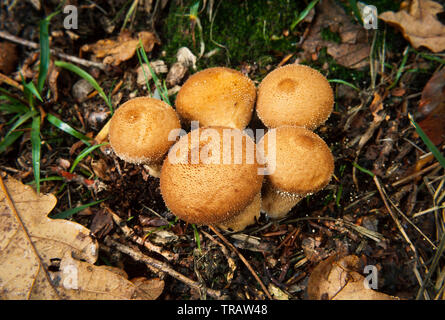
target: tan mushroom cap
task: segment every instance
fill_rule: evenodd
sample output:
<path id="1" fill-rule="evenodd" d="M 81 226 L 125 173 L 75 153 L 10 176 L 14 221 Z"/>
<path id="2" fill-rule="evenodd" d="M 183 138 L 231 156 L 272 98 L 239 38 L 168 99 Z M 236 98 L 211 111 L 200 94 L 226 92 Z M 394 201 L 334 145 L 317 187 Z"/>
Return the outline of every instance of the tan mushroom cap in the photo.
<path id="1" fill-rule="evenodd" d="M 263 176 L 258 174 L 259 163 L 248 155 L 247 149 L 255 151 L 255 144 L 251 138 L 238 129 L 223 127 L 205 127 L 196 129 L 181 138 L 171 149 L 163 164 L 160 179 L 160 190 L 166 206 L 181 219 L 190 223 L 205 224 L 212 224 L 227 221 L 241 212 L 253 201 L 261 189 Z M 224 136 L 227 132 L 233 136 L 230 144 L 224 144 Z M 193 164 L 193 153 L 201 155 Z M 196 136 L 200 136 L 199 143 L 196 143 Z M 229 160 L 224 162 L 224 154 Z M 239 161 L 235 161 L 235 157 L 239 155 Z M 206 161 L 204 155 L 210 156 Z"/>
<path id="2" fill-rule="evenodd" d="M 214 68 L 208 68 L 194 74 L 184 83 L 177 96 L 175 104 L 176 110 L 182 119 L 188 121 L 199 121 L 200 126 L 223 126 L 244 129 L 250 121 L 253 111 L 256 95 L 256 89 L 254 83 L 247 77 L 235 70 L 223 67 L 216 67 Z"/>
<path id="3" fill-rule="evenodd" d="M 276 69 L 268 74 L 259 85 L 258 92 L 258 97 L 256 107 L 258 116 L 267 127 L 272 128 L 287 125 L 301 126 L 311 130 L 313 130 L 326 121 L 333 110 L 334 100 L 333 90 L 325 77 L 318 71 L 308 66 L 296 64 L 290 64 Z"/>
<path id="4" fill-rule="evenodd" d="M 180 122 L 178 116 L 171 106 L 160 100 L 148 97 L 137 97 L 126 102 L 119 107 L 113 115 L 110 123 L 109 136 L 110 144 L 117 156 L 127 162 L 139 164 L 147 164 L 160 162 L 171 146 L 176 141 L 167 141 L 171 130 L 180 129 Z"/>
<path id="5" fill-rule="evenodd" d="M 275 155 L 275 171 L 266 177 L 269 183 L 271 183 L 273 188 L 290 195 L 293 194 L 304 195 L 316 192 L 320 190 L 328 184 L 334 171 L 334 158 L 329 148 L 324 141 L 316 134 L 311 131 L 301 127 L 285 126 L 269 130 L 260 141 L 258 147 L 263 149 L 268 161 L 274 158 L 273 148 L 269 150 L 269 136 L 271 136 L 271 130 L 275 131 L 276 140 Z"/>

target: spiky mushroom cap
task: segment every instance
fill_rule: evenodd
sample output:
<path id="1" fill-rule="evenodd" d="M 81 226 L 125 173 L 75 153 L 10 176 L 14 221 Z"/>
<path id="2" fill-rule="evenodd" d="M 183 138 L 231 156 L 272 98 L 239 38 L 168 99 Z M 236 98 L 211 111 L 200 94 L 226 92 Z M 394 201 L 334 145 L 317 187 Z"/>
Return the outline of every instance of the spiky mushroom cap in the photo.
<path id="1" fill-rule="evenodd" d="M 166 103 L 160 100 L 148 97 L 138 97 L 127 101 L 118 108 L 111 118 L 109 133 L 109 138 L 110 144 L 117 156 L 127 162 L 138 164 L 150 164 L 162 162 L 163 158 L 171 146 L 176 141 L 169 141 L 168 137 L 172 130 L 181 128 L 179 119 L 173 108 Z"/>
<path id="2" fill-rule="evenodd" d="M 256 97 L 256 89 L 254 83 L 247 77 L 235 70 L 224 67 L 216 67 L 203 70 L 192 75 L 184 84 L 181 88 L 177 96 L 175 104 L 176 109 L 182 120 L 189 121 L 199 121 L 201 126 L 225 126 L 234 128 L 243 129 L 247 126 L 251 119 Z"/>
<path id="3" fill-rule="evenodd" d="M 261 190 L 263 175 L 258 174 L 259 165 L 257 160 L 251 157 L 251 150 L 255 155 L 255 143 L 250 137 L 238 129 L 223 127 L 206 127 L 196 129 L 184 136 L 171 148 L 163 164 L 160 179 L 160 190 L 166 206 L 181 219 L 190 223 L 205 224 L 216 224 L 229 221 L 248 207 L 254 200 Z M 199 154 L 199 160 L 195 156 Z M 232 136 L 227 139 L 228 135 Z"/>
<path id="4" fill-rule="evenodd" d="M 268 74 L 262 81 L 258 89 L 258 97 L 256 107 L 257 115 L 267 127 L 272 128 L 287 125 L 304 127 L 310 130 L 313 130 L 326 121 L 333 110 L 334 100 L 333 90 L 325 77 L 318 71 L 308 66 L 296 64 L 290 64 L 276 69 Z"/>
<path id="5" fill-rule="evenodd" d="M 268 131 L 260 141 L 258 147 L 264 151 L 267 161 L 275 161 L 275 169 L 270 175 L 266 176 L 267 182 L 271 184 L 274 189 L 290 196 L 295 195 L 305 195 L 317 192 L 328 184 L 332 176 L 334 169 L 334 158 L 329 148 L 323 139 L 316 134 L 309 130 L 301 127 L 289 126 L 283 126 Z M 275 149 L 269 141 L 273 130 L 275 133 Z"/>

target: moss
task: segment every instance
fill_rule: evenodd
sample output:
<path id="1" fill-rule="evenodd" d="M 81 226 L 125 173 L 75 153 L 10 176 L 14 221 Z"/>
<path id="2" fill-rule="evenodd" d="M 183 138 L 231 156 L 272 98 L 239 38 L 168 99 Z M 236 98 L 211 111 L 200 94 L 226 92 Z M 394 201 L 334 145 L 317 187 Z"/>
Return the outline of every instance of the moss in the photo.
<path id="1" fill-rule="evenodd" d="M 230 58 L 230 65 L 235 66 L 245 62 L 267 64 L 280 61 L 286 54 L 295 50 L 299 31 L 297 27 L 294 33 L 290 33 L 286 36 L 282 34 L 292 23 L 307 4 L 303 1 L 255 0 L 245 0 L 241 1 L 214 1 L 213 12 L 216 16 L 212 25 L 207 10 L 202 11 L 199 16 L 203 29 L 203 38 L 206 47 L 205 53 L 217 48 L 219 52 L 208 59 L 201 59 L 199 68 L 215 65 L 227 65 Z M 195 26 L 195 34 L 196 42 L 193 46 L 190 22 L 188 15 L 190 7 L 195 1 L 184 1 L 180 6 L 177 1 L 171 1 L 166 19 L 163 23 L 161 34 L 163 38 L 164 48 L 167 53 L 166 59 L 169 63 L 174 61 L 176 51 L 182 46 L 188 46 L 196 55 L 199 51 L 199 32 Z M 227 48 L 227 50 L 221 48 L 218 44 Z M 212 32 L 212 40 L 210 36 Z"/>

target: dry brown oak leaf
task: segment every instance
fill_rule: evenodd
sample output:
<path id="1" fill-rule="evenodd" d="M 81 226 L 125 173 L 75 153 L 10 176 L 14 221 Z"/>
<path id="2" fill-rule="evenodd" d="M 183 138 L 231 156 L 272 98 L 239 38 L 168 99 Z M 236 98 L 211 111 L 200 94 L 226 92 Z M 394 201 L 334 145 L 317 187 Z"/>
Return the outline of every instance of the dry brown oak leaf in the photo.
<path id="1" fill-rule="evenodd" d="M 394 26 L 401 31 L 404 37 L 411 43 L 414 48 L 425 47 L 436 53 L 445 50 L 445 25 L 440 22 L 437 17 L 437 14 L 443 12 L 444 10 L 443 6 L 435 1 L 427 0 L 414 0 L 407 2 L 403 2 L 401 6 L 401 10 L 395 13 L 391 11 L 380 14 L 379 18 L 389 24 Z"/>
<path id="2" fill-rule="evenodd" d="M 50 219 L 47 215 L 54 207 L 57 201 L 53 194 L 37 195 L 32 188 L 10 177 L 3 179 L 0 171 L 0 299 L 154 299 L 162 292 L 163 284 L 160 280 L 156 283 L 151 279 L 153 287 L 152 291 L 146 289 L 147 285 L 140 282 L 136 284 L 128 280 L 119 273 L 108 268 L 92 265 L 97 261 L 98 251 L 98 243 L 89 236 L 90 231 L 81 225 L 71 221 Z"/>
<path id="3" fill-rule="evenodd" d="M 316 8 L 317 12 L 315 21 L 311 28 L 309 33 L 302 45 L 306 55 L 311 55 L 317 52 L 325 46 L 327 49 L 327 53 L 335 59 L 337 63 L 348 68 L 357 69 L 363 68 L 369 64 L 370 45 L 368 43 L 368 38 L 367 31 L 360 25 L 353 23 L 350 18 L 341 7 L 331 0 L 320 1 Z M 326 28 L 340 36 L 341 43 L 336 42 L 323 39 L 322 32 Z"/>
<path id="4" fill-rule="evenodd" d="M 357 256 L 351 255 L 340 258 L 336 255 L 333 255 L 318 264 L 312 272 L 309 279 L 307 288 L 308 298 L 312 300 L 398 300 L 397 297 L 390 296 L 385 294 L 365 287 L 365 277 L 359 273 L 360 260 Z"/>
<path id="5" fill-rule="evenodd" d="M 139 40 L 140 38 L 145 51 L 148 52 L 152 51 L 155 44 L 160 44 L 160 42 L 154 33 L 145 31 L 139 32 L 137 38 L 132 38 L 129 32 L 123 31 L 116 40 L 110 39 L 106 39 L 100 40 L 94 44 L 89 44 L 82 46 L 81 51 L 86 52 L 93 52 L 96 58 L 104 58 L 102 63 L 117 66 L 123 61 L 131 59 L 134 55 L 139 45 Z"/>

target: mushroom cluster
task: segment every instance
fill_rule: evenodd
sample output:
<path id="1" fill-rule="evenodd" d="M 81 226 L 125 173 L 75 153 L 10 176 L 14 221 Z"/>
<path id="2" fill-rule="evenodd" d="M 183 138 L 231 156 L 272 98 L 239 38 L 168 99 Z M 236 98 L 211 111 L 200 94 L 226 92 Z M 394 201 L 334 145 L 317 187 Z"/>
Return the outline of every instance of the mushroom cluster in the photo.
<path id="1" fill-rule="evenodd" d="M 313 131 L 327 120 L 333 109 L 334 99 L 332 90 L 326 78 L 319 72 L 307 66 L 292 64 L 275 69 L 264 78 L 257 90 L 252 80 L 238 71 L 223 67 L 209 68 L 196 73 L 185 82 L 177 96 L 174 109 L 162 101 L 146 97 L 133 98 L 118 108 L 111 120 L 109 135 L 110 144 L 117 156 L 125 161 L 144 165 L 153 176 L 160 178 L 160 190 L 165 203 L 170 211 L 186 222 L 217 226 L 225 230 L 239 231 L 256 222 L 262 210 L 272 219 L 282 218 L 303 198 L 320 190 L 328 184 L 334 171 L 334 159 L 327 144 Z M 267 128 L 267 133 L 256 143 L 246 129 L 252 118 L 255 105 L 257 116 Z M 192 129 L 187 133 L 180 127 Z"/>

